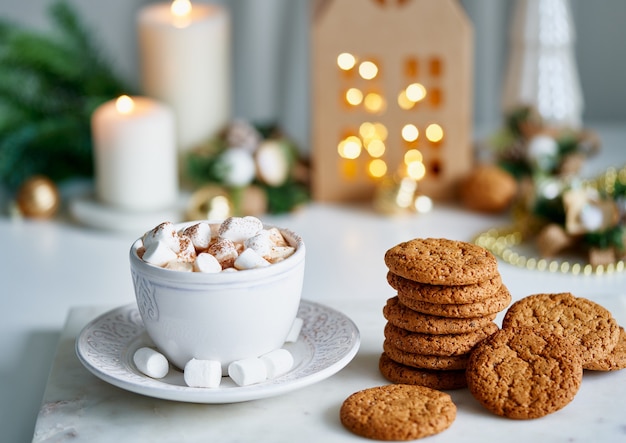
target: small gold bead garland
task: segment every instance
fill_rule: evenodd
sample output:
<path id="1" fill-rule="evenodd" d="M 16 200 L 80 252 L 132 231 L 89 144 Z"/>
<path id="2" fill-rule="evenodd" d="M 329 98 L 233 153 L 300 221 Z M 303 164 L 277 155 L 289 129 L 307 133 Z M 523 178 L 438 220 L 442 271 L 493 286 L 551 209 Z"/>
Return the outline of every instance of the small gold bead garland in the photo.
<path id="1" fill-rule="evenodd" d="M 583 264 L 562 259 L 550 259 L 529 257 L 513 249 L 523 243 L 523 236 L 521 232 L 513 228 L 508 229 L 491 229 L 478 235 L 474 240 L 474 243 L 485 248 L 506 262 L 512 265 L 530 270 L 547 271 L 553 273 L 558 273 L 578 275 L 598 275 L 618 273 L 624 271 L 626 263 L 622 260 L 606 265 L 600 265 L 594 266 L 590 264 Z"/>

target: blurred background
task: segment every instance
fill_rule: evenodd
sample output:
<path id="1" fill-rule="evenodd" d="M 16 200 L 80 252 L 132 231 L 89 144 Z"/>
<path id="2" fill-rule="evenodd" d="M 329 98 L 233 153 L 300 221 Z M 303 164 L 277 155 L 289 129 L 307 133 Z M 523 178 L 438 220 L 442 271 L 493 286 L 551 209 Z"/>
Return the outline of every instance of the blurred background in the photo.
<path id="1" fill-rule="evenodd" d="M 229 8 L 232 17 L 233 67 L 233 115 L 255 122 L 277 122 L 297 143 L 303 152 L 308 152 L 310 119 L 309 98 L 309 29 L 312 0 L 212 0 Z M 622 0 L 570 0 L 576 33 L 575 51 L 585 103 L 583 116 L 584 122 L 626 122 L 626 44 L 626 29 L 623 25 L 626 20 L 626 2 Z M 474 25 L 475 38 L 474 119 L 477 137 L 495 129 L 502 123 L 500 99 L 508 48 L 508 25 L 514 4 L 514 0 L 463 0 L 463 5 Z M 139 91 L 138 53 L 136 19 L 137 11 L 151 1 L 145 0 L 68 0 L 88 27 L 118 75 Z M 50 26 L 47 10 L 51 0 L 21 0 L 0 2 L 0 16 L 27 26 L 45 30 Z"/>

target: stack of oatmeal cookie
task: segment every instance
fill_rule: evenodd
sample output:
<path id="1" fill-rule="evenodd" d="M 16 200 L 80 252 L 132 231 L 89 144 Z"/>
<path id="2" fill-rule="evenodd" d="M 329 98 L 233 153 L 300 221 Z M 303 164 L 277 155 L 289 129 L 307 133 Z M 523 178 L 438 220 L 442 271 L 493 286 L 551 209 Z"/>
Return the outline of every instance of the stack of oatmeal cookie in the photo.
<path id="1" fill-rule="evenodd" d="M 494 321 L 498 312 L 503 311 L 511 303 L 511 295 L 502 281 L 498 270 L 496 258 L 488 250 L 473 244 L 454 240 L 429 238 L 412 240 L 398 244 L 385 253 L 385 263 L 389 270 L 387 277 L 388 282 L 397 292 L 397 296 L 389 299 L 383 310 L 386 319 L 384 349 L 380 359 L 379 368 L 384 377 L 395 383 L 415 384 L 438 389 L 455 389 L 467 386 L 465 371 L 470 354 L 475 345 L 500 329 Z"/>

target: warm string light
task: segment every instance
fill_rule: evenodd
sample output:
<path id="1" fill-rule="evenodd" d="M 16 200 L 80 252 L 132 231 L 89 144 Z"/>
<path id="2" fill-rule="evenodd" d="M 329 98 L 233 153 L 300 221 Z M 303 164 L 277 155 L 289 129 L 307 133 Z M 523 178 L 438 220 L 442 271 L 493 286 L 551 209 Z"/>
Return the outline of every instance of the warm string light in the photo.
<path id="1" fill-rule="evenodd" d="M 625 263 L 623 259 L 607 265 L 600 265 L 594 266 L 590 264 L 583 264 L 562 259 L 549 259 L 529 257 L 514 249 L 523 242 L 523 236 L 521 232 L 514 229 L 502 230 L 492 229 L 477 236 L 474 243 L 485 248 L 506 262 L 512 265 L 530 270 L 547 271 L 547 272 L 580 275 L 597 275 L 617 273 L 625 271 Z"/>

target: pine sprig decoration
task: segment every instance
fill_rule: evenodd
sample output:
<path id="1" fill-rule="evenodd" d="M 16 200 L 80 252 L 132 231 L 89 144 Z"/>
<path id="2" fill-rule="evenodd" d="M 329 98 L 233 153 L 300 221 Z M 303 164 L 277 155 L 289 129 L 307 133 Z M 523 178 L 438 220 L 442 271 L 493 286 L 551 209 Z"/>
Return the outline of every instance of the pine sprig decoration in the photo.
<path id="1" fill-rule="evenodd" d="M 48 12 L 55 29 L 49 34 L 29 30 L 7 21 L 0 20 L 0 125 L 0 183 L 13 190 L 26 179 L 36 174 L 44 174 L 56 182 L 73 177 L 90 177 L 93 173 L 90 121 L 92 112 L 98 105 L 123 93 L 131 93 L 129 89 L 115 74 L 90 34 L 71 7 L 62 0 L 52 4 Z"/>

